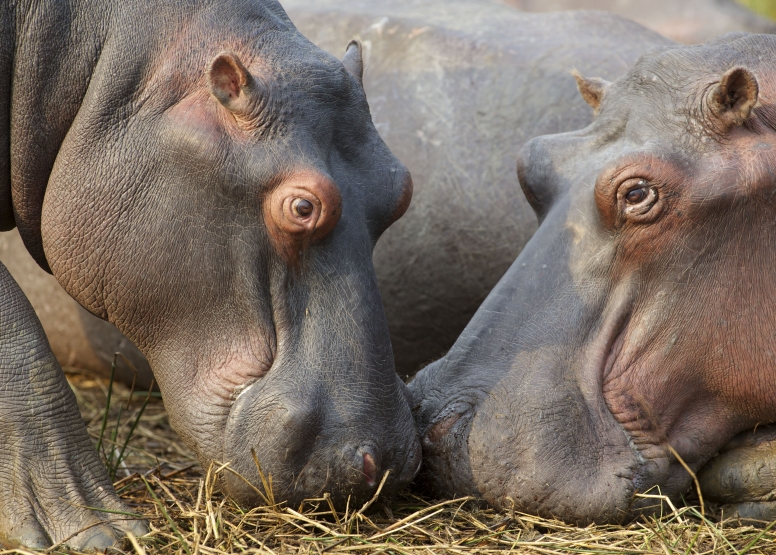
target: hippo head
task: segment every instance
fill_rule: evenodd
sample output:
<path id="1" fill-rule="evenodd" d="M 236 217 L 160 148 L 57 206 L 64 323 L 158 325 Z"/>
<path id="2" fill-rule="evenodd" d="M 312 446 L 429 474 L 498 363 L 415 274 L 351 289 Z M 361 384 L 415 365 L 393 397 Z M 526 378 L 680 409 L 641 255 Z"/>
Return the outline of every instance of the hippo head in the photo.
<path id="1" fill-rule="evenodd" d="M 259 468 L 272 483 L 275 500 L 293 503 L 328 491 L 339 504 L 370 498 L 387 472 L 384 493 L 409 483 L 420 464 L 420 450 L 404 386 L 395 373 L 388 331 L 372 263 L 372 250 L 381 233 L 405 211 L 411 195 L 411 176 L 380 139 L 372 123 L 361 80 L 361 45 L 352 42 L 341 62 L 313 46 L 299 34 L 278 5 L 238 2 L 228 14 L 216 5 L 197 9 L 159 33 L 139 36 L 132 28 L 106 42 L 84 103 L 60 151 L 43 205 L 42 236 L 47 261 L 66 290 L 91 312 L 114 323 L 145 353 L 154 371 L 173 425 L 206 467 L 212 462 L 228 463 L 223 482 L 228 493 L 244 503 L 258 503 L 263 497 Z M 142 57 L 127 56 L 127 50 L 144 52 Z"/>
<path id="2" fill-rule="evenodd" d="M 539 229 L 477 313 L 448 355 L 422 371 L 410 386 L 424 450 L 424 479 L 436 492 L 479 495 L 495 505 L 581 523 L 619 521 L 656 509 L 661 502 L 645 495 L 679 496 L 692 482 L 682 462 L 695 471 L 739 431 L 776 419 L 776 271 L 776 37 L 735 35 L 702 46 L 661 48 L 646 53 L 627 75 L 612 83 L 577 76 L 580 92 L 597 113 L 592 124 L 580 131 L 532 139 L 519 153 L 518 178 L 541 223 Z"/>

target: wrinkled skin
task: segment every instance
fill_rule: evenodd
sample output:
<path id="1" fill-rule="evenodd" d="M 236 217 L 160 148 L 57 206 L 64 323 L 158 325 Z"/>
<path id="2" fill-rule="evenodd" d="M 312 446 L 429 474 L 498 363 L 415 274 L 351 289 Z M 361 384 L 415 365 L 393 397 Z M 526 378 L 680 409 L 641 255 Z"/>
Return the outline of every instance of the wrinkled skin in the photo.
<path id="1" fill-rule="evenodd" d="M 533 136 L 582 128 L 592 120 L 590 109 L 579 96 L 570 69 L 613 79 L 623 74 L 647 48 L 670 42 L 618 17 L 600 13 L 525 14 L 491 1 L 412 2 L 403 0 L 350 2 L 293 0 L 283 3 L 300 31 L 325 50 L 337 54 L 353 35 L 364 40 L 364 84 L 375 125 L 388 146 L 412 173 L 415 188 L 408 212 L 385 232 L 375 248 L 375 266 L 399 373 L 404 378 L 445 353 L 536 229 L 536 219 L 514 179 L 515 152 Z M 68 320 L 80 323 L 83 333 L 73 333 L 56 352 L 62 361 L 95 361 L 102 355 L 102 372 L 107 374 L 116 339 L 109 325 L 71 311 Z M 37 296 L 32 276 L 16 275 L 43 319 L 44 328 L 56 332 L 59 312 L 45 310 L 53 301 Z M 0 253 L 2 261 L 15 252 Z"/>
<path id="2" fill-rule="evenodd" d="M 744 519 L 769 523 L 776 519 L 776 426 L 758 426 L 753 430 L 748 430 L 735 437 L 721 449 L 720 453 L 698 472 L 699 484 L 704 496 L 721 504 L 724 515 Z"/>
<path id="3" fill-rule="evenodd" d="M 631 19 L 648 28 L 679 42 L 688 43 L 701 43 L 728 32 L 743 31 L 757 33 L 776 33 L 776 23 L 757 15 L 734 0 L 651 0 L 647 2 L 640 0 L 502 0 L 505 4 L 530 12 L 549 12 L 565 10 L 603 10 Z"/>
<path id="4" fill-rule="evenodd" d="M 389 493 L 409 482 L 419 465 L 420 451 L 403 385 L 394 371 L 390 342 L 372 265 L 372 249 L 381 232 L 405 211 L 413 186 L 408 172 L 388 150 L 372 124 L 361 81 L 362 63 L 359 44 L 350 45 L 341 62 L 313 46 L 297 32 L 279 5 L 269 1 L 147 3 L 131 0 L 111 4 L 83 2 L 19 2 L 0 6 L 0 228 L 17 227 L 28 251 L 88 311 L 111 322 L 139 347 L 152 366 L 173 425 L 206 467 L 212 461 L 230 461 L 222 482 L 228 494 L 246 505 L 261 501 L 259 493 L 234 474 L 260 485 L 252 450 L 273 480 L 275 500 L 292 503 L 330 491 L 336 504 L 358 503 L 372 496 L 383 474 L 391 471 L 383 490 Z M 40 546 L 65 540 L 76 548 L 105 547 L 126 529 L 143 525 L 82 507 L 121 508 L 80 419 L 75 402 L 31 308 L 9 274 L 0 271 L 3 394 L 0 406 L 0 537 L 5 542 Z"/>
<path id="5" fill-rule="evenodd" d="M 704 46 L 660 48 L 645 54 L 628 74 L 613 83 L 579 77 L 580 91 L 598 114 L 591 125 L 580 131 L 533 139 L 519 152 L 518 179 L 541 220 L 540 228 L 490 295 L 447 356 L 423 370 L 409 386 L 424 448 L 424 481 L 439 494 L 475 494 L 497 506 L 562 518 L 575 523 L 622 521 L 656 509 L 654 501 L 635 494 L 658 490 L 674 499 L 687 490 L 692 481 L 670 449 L 696 471 L 739 432 L 776 420 L 776 391 L 772 343 L 774 333 L 776 281 L 772 270 L 776 253 L 776 180 L 772 169 L 776 166 L 776 38 L 769 35 L 730 35 Z M 703 483 L 719 482 L 721 470 L 744 476 L 746 462 L 742 456 L 723 458 Z M 740 485 L 728 483 L 731 498 L 709 492 L 715 500 L 743 502 L 748 492 Z"/>
<path id="6" fill-rule="evenodd" d="M 28 253 L 16 229 L 0 234 L 0 261 L 16 280 L 33 307 L 42 325 L 52 351 L 61 365 L 71 370 L 109 377 L 115 353 L 120 352 L 122 356 L 116 358 L 114 377 L 117 381 L 144 389 L 151 387 L 154 382 L 151 368 L 143 354 L 113 325 L 91 314 L 66 293 L 54 276 L 41 269 Z"/>

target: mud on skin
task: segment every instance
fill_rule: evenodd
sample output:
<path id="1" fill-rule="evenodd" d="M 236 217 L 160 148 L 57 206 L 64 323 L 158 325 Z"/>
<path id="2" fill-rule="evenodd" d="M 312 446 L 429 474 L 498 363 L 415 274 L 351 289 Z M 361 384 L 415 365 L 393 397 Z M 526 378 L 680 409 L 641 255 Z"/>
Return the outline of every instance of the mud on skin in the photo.
<path id="1" fill-rule="evenodd" d="M 753 440 L 733 439 L 737 434 L 776 419 L 774 355 L 776 223 L 776 38 L 770 35 L 730 34 L 700 46 L 656 48 L 644 55 L 628 74 L 612 83 L 577 75 L 579 90 L 596 113 L 593 123 L 580 131 L 533 139 L 519 152 L 518 178 L 541 223 L 538 231 L 487 299 L 447 356 L 424 369 L 410 385 L 413 410 L 423 439 L 425 483 L 439 495 L 472 494 L 496 505 L 579 523 L 624 521 L 657 509 L 652 501 L 634 494 L 657 490 L 675 499 L 689 489 L 691 478 L 669 450 L 669 445 L 696 472 L 732 439 L 733 443 L 703 476 L 713 499 L 736 505 L 747 514 L 772 515 L 760 502 L 772 502 L 775 482 L 766 471 L 758 476 L 771 481 L 756 489 L 751 483 L 753 458 L 773 468 L 773 431 Z"/>
<path id="2" fill-rule="evenodd" d="M 147 356 L 164 397 L 172 424 L 206 467 L 210 461 L 231 461 L 230 467 L 258 485 L 252 447 L 275 484 L 274 498 L 292 503 L 330 490 L 336 503 L 357 503 L 372 496 L 383 473 L 392 471 L 383 489 L 389 494 L 409 482 L 419 465 L 421 453 L 403 385 L 395 373 L 389 337 L 371 259 L 374 242 L 408 205 L 413 185 L 409 173 L 382 142 L 373 126 L 361 81 L 361 45 L 349 44 L 341 62 L 304 40 L 276 2 L 63 2 L 26 0 L 0 5 L 0 228 L 17 228 L 28 250 L 86 310 L 116 325 Z M 90 443 L 73 398 L 30 305 L 5 269 L 0 274 L 0 378 L 5 386 L 0 405 L 0 536 L 8 543 L 42 546 L 68 539 L 73 548 L 106 547 L 129 528 L 141 534 L 143 526 L 76 507 L 123 510 Z M 222 483 L 229 494 L 246 505 L 259 501 L 255 491 L 233 476 Z"/>

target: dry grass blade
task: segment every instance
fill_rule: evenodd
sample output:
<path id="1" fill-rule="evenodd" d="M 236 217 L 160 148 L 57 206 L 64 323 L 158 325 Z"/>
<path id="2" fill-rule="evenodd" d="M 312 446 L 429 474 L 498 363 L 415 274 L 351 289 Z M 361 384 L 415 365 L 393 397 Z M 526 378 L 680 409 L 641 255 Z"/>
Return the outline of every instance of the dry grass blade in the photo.
<path id="1" fill-rule="evenodd" d="M 254 448 L 251 448 L 251 454 L 258 471 L 259 477 L 265 492 L 264 494 L 260 494 L 265 501 L 266 504 L 274 508 L 276 507 L 276 503 L 275 503 L 271 480 L 272 480 L 271 476 L 266 477 L 259 461 Z"/>
<path id="2" fill-rule="evenodd" d="M 389 469 L 384 474 L 375 492 L 371 498 L 351 517 L 351 521 L 356 518 L 361 516 L 378 498 L 381 492 L 383 487 L 389 476 L 391 472 Z"/>
<path id="3" fill-rule="evenodd" d="M 147 555 L 146 550 L 138 543 L 137 539 L 131 531 L 127 531 L 127 538 L 132 545 L 137 555 Z"/>
<path id="4" fill-rule="evenodd" d="M 142 475 L 141 477 L 148 491 L 151 495 L 167 521 L 172 531 L 178 538 L 187 554 L 191 555 L 191 550 L 187 543 L 184 539 L 175 523 L 169 514 L 165 506 L 154 492 L 149 482 Z"/>
<path id="5" fill-rule="evenodd" d="M 471 497 L 437 502 L 405 492 L 390 500 L 383 499 L 385 474 L 371 499 L 354 512 L 349 502 L 345 512 L 338 511 L 327 494 L 292 509 L 275 502 L 271 479 L 260 467 L 257 491 L 264 495 L 264 505 L 247 510 L 226 499 L 217 488 L 219 474 L 227 472 L 238 475 L 228 464 L 217 464 L 203 472 L 170 428 L 158 398 L 152 398 L 138 423 L 136 433 L 127 448 L 127 475 L 116 481 L 120 494 L 132 512 L 141 514 L 150 522 L 152 531 L 144 537 L 129 537 L 120 550 L 139 555 L 198 555 L 253 554 L 282 555 L 291 554 L 402 553 L 414 555 L 531 553 L 544 555 L 573 554 L 623 554 L 750 555 L 757 553 L 776 555 L 776 523 L 761 529 L 733 520 L 717 522 L 720 512 L 705 501 L 703 509 L 676 504 L 658 492 L 638 495 L 666 509 L 664 514 L 621 526 L 591 526 L 583 528 L 514 511 L 499 512 L 477 505 Z M 95 439 L 102 424 L 107 383 L 83 378 L 73 382 Z M 126 399 L 127 391 L 114 385 L 113 406 L 106 421 L 106 429 L 114 429 L 118 406 Z M 12 550 L 4 553 L 32 554 L 32 550 Z M 60 544 L 55 551 L 65 552 Z"/>
<path id="6" fill-rule="evenodd" d="M 705 508 L 701 490 L 699 482 L 696 475 L 686 463 L 683 459 L 675 450 L 670 444 L 667 444 L 668 448 L 671 453 L 688 473 L 692 479 L 694 483 L 699 500 L 700 507 L 702 516 L 705 517 Z"/>

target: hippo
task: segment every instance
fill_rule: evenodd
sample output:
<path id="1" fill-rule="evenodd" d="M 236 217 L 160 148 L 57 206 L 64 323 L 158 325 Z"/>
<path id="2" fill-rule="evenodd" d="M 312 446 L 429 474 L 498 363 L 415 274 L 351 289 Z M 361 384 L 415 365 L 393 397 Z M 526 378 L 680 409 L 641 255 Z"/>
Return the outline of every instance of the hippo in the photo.
<path id="1" fill-rule="evenodd" d="M 564 10 L 604 10 L 633 20 L 665 36 L 682 43 L 701 43 L 728 32 L 741 31 L 757 33 L 776 33 L 776 23 L 753 13 L 735 0 L 683 0 L 679 2 L 672 0 L 652 0 L 648 3 L 641 0 L 501 0 L 508 5 L 529 12 L 550 12 Z"/>
<path id="2" fill-rule="evenodd" d="M 454 0 L 431 2 L 361 0 L 345 3 L 333 0 L 288 0 L 283 3 L 296 27 L 318 46 L 336 55 L 353 36 L 361 36 L 366 63 L 364 82 L 376 128 L 389 147 L 410 170 L 414 181 L 413 200 L 404 216 L 387 230 L 375 247 L 374 266 L 385 309 L 398 373 L 406 378 L 447 351 L 538 226 L 534 214 L 514 181 L 515 152 L 531 137 L 583 128 L 592 120 L 590 110 L 578 94 L 571 68 L 613 79 L 623 74 L 647 48 L 672 42 L 621 18 L 598 12 L 528 14 L 488 0 Z M 10 237 L 0 244 L 0 255 L 34 304 L 61 364 L 83 367 L 108 375 L 115 350 L 126 354 L 140 374 L 138 383 L 147 384 L 152 377 L 139 351 L 112 326 L 82 309 L 44 272 L 32 272 L 19 238 Z M 129 381 L 135 376 L 121 360 L 117 368 Z"/>
<path id="3" fill-rule="evenodd" d="M 115 380 L 144 390 L 155 385 L 153 373 L 147 360 L 135 345 L 113 325 L 87 311 L 65 291 L 54 276 L 42 269 L 28 253 L 17 229 L 0 233 L 0 261 L 14 278 L 33 307 L 48 339 L 51 349 L 61 366 L 67 371 L 101 376 L 108 379 L 112 372 Z"/>
<path id="4" fill-rule="evenodd" d="M 475 315 L 447 355 L 423 369 L 411 383 L 412 407 L 422 438 L 424 460 L 421 481 L 438 495 L 475 495 L 493 505 L 561 519 L 576 524 L 624 521 L 659 510 L 660 502 L 643 494 L 660 494 L 674 500 L 687 491 L 695 474 L 720 450 L 725 451 L 702 476 L 705 484 L 716 487 L 705 497 L 750 507 L 773 500 L 747 480 L 757 475 L 751 462 L 769 460 L 773 469 L 773 430 L 764 426 L 755 438 L 753 428 L 776 421 L 776 364 L 772 345 L 776 326 L 771 299 L 776 292 L 776 276 L 771 269 L 776 255 L 776 36 L 733 33 L 697 46 L 662 46 L 646 52 L 627 74 L 614 81 L 576 74 L 580 92 L 596 114 L 592 123 L 579 131 L 533 138 L 519 151 L 517 179 L 541 222 L 537 231 Z M 772 474 L 763 487 L 775 485 Z"/>
<path id="5" fill-rule="evenodd" d="M 372 497 L 380 484 L 389 495 L 409 482 L 419 467 L 420 452 L 404 385 L 395 372 L 389 335 L 372 263 L 372 249 L 383 231 L 406 210 L 413 189 L 410 174 L 381 140 L 372 122 L 362 83 L 362 53 L 358 41 L 348 44 L 341 61 L 304 39 L 275 0 L 208 2 L 197 0 L 4 3 L 0 13 L 0 229 L 16 228 L 31 257 L 90 313 L 114 324 L 148 358 L 173 426 L 204 465 L 223 460 L 222 487 L 235 501 L 248 506 L 262 501 L 258 465 L 272 478 L 275 501 L 293 503 L 329 491 L 335 505 L 358 504 Z M 73 395 L 30 304 L 4 266 L 0 265 L 0 370 L 3 392 L 0 402 L 0 538 L 4 544 L 41 547 L 65 541 L 75 549 L 104 548 L 126 531 L 143 534 L 145 524 L 129 519 L 88 436 Z"/>

